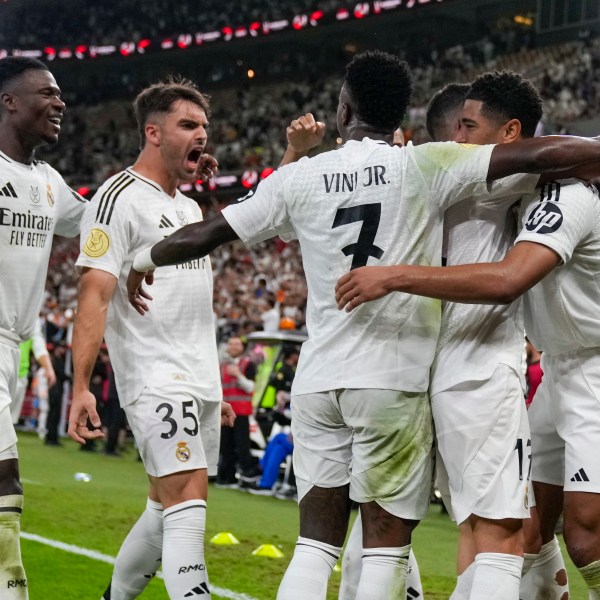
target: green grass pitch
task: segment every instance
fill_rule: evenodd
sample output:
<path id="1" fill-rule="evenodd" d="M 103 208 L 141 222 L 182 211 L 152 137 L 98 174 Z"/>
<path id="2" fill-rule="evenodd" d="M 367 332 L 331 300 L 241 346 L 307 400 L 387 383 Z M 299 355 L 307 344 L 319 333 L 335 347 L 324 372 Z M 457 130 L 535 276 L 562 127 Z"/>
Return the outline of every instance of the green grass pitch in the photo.
<path id="1" fill-rule="evenodd" d="M 124 537 L 145 506 L 147 482 L 141 463 L 137 461 L 133 450 L 120 459 L 97 453 L 80 452 L 76 443 L 64 440 L 64 447 L 46 447 L 35 435 L 19 433 L 19 446 L 21 475 L 25 492 L 25 506 L 22 523 L 23 532 L 115 557 Z M 240 545 L 226 546 L 206 545 L 206 559 L 211 585 L 262 600 L 274 599 L 278 585 L 293 551 L 298 527 L 297 506 L 292 502 L 250 495 L 234 490 L 221 490 L 210 487 L 208 503 L 207 541 L 221 531 L 232 532 L 240 541 Z M 23 538 L 22 543 L 23 560 L 28 574 L 30 600 L 99 600 L 110 578 L 112 568 L 110 564 Z M 457 529 L 435 506 L 430 515 L 416 530 L 414 544 L 427 600 L 440 600 L 448 598 L 453 588 Z M 284 552 L 284 558 L 277 559 L 252 556 L 252 551 L 262 544 L 276 544 Z M 141 597 L 146 600 L 167 599 L 163 581 L 154 579 Z M 577 599 L 587 597 L 582 581 L 570 563 L 571 598 Z M 327 600 L 336 599 L 340 578 L 340 572 L 333 572 Z M 89 473 L 93 478 L 90 482 L 76 481 L 73 475 L 78 472 Z"/>

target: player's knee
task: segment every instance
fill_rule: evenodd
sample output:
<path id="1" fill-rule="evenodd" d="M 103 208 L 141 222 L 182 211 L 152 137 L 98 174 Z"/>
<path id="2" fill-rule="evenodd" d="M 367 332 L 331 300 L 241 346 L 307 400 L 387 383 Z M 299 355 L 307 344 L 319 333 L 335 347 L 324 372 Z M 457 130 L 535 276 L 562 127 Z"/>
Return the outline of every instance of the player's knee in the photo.
<path id="1" fill-rule="evenodd" d="M 565 520 L 563 533 L 564 539 L 569 555 L 576 567 L 580 568 L 596 560 L 600 559 L 600 523 L 598 520 L 593 523 L 587 520 L 580 521 L 574 519 L 570 521 Z"/>
<path id="2" fill-rule="evenodd" d="M 411 543 L 411 536 L 419 521 L 413 520 L 403 519 L 392 514 L 387 511 L 374 501 L 361 505 L 361 515 L 363 526 L 363 547 L 367 548 L 382 547 L 392 547 L 405 546 Z"/>

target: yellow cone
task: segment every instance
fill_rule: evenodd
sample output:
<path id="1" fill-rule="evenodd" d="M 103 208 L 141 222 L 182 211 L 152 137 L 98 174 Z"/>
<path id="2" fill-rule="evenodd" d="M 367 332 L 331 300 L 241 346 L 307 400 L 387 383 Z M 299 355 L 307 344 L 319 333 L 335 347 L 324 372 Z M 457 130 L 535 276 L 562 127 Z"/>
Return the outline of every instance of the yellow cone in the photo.
<path id="1" fill-rule="evenodd" d="M 260 556 L 272 558 L 280 558 L 285 557 L 283 553 L 277 546 L 270 544 L 262 544 L 251 553 L 255 556 Z"/>
<path id="2" fill-rule="evenodd" d="M 218 545 L 234 545 L 240 543 L 238 539 L 230 532 L 220 532 L 210 539 L 210 543 Z"/>

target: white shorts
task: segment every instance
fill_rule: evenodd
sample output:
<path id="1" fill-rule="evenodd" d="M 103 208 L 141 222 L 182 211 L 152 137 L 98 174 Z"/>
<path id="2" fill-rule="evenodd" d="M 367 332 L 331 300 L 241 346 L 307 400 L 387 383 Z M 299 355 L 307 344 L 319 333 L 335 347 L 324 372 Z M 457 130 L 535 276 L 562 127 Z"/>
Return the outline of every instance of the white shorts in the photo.
<path id="1" fill-rule="evenodd" d="M 532 438 L 535 450 L 532 473 L 533 481 L 562 486 L 567 491 L 600 493 L 600 461 L 597 456 L 600 451 L 600 349 L 596 348 L 556 356 L 542 355 L 541 365 L 544 375 L 529 410 Z"/>
<path id="2" fill-rule="evenodd" d="M 294 446 L 293 458 L 299 502 L 313 486 L 328 488 L 350 484 L 350 498 L 360 504 L 375 501 L 390 514 L 406 519 L 421 520 L 426 516 L 432 483 L 432 447 L 433 437 L 430 407 L 427 394 L 373 389 L 350 389 L 294 396 L 291 403 Z"/>
<path id="3" fill-rule="evenodd" d="M 17 443 L 17 437 L 13 424 L 10 410 L 11 404 L 16 395 L 20 354 L 18 345 L 4 342 L 0 337 L 0 453 Z"/>
<path id="4" fill-rule="evenodd" d="M 531 438 L 522 388 L 518 374 L 507 365 L 499 365 L 489 380 L 465 382 L 431 396 L 432 407 L 438 451 L 443 464 L 439 466 L 438 481 L 444 500 L 444 471 L 447 471 L 447 485 L 454 519 L 460 524 L 472 514 L 489 519 L 520 518 L 529 518 L 529 479 L 531 464 Z"/>
<path id="5" fill-rule="evenodd" d="M 138 399 L 130 405 L 123 407 L 147 473 L 152 476 L 159 477 L 179 472 L 200 469 L 208 469 L 209 476 L 216 474 L 219 451 L 221 403 L 217 401 L 203 401 L 188 382 L 170 381 L 157 386 L 145 387 Z"/>

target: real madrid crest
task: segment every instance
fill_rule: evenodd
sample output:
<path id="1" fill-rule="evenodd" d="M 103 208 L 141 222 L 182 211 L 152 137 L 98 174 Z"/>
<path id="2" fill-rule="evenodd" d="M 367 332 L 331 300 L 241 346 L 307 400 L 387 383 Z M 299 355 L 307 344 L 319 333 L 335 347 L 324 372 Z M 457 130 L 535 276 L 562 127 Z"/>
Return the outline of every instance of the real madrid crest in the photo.
<path id="1" fill-rule="evenodd" d="M 191 453 L 188 447 L 186 442 L 177 442 L 176 457 L 179 461 L 183 462 L 187 462 L 191 457 Z"/>
<path id="2" fill-rule="evenodd" d="M 30 191 L 30 197 L 33 203 L 38 204 L 40 201 L 40 195 L 39 188 L 36 186 L 31 186 Z"/>
<path id="3" fill-rule="evenodd" d="M 47 196 L 47 200 L 50 207 L 54 207 L 55 202 L 51 186 L 50 184 L 47 184 L 47 190 L 46 188 Z"/>
<path id="4" fill-rule="evenodd" d="M 183 226 L 188 224 L 188 220 L 186 215 L 184 211 L 178 211 L 180 210 L 176 211 L 176 212 L 180 225 Z"/>

